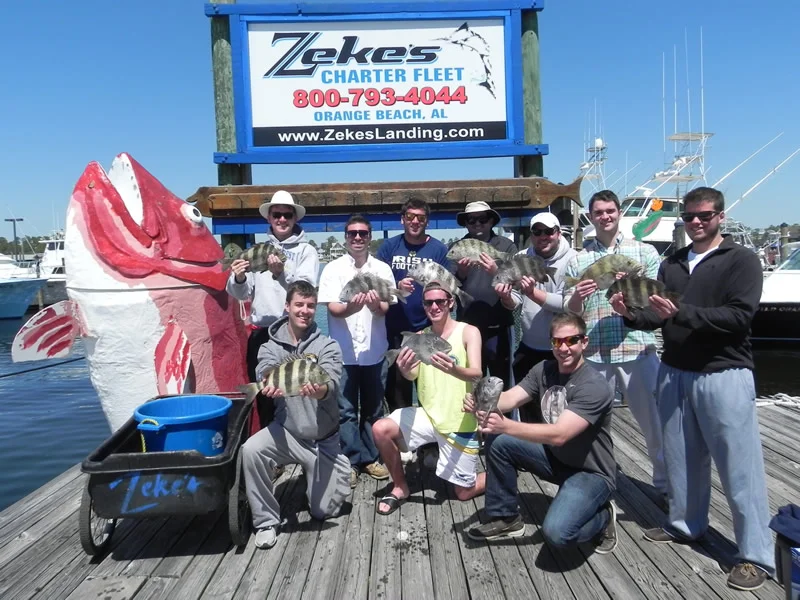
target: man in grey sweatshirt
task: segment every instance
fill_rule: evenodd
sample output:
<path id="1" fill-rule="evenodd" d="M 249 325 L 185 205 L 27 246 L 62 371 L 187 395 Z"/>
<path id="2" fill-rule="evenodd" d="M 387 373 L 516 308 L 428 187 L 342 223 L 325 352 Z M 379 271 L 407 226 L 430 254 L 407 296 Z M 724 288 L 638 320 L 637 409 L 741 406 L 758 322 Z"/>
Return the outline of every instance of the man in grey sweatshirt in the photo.
<path id="1" fill-rule="evenodd" d="M 309 283 L 301 280 L 289 285 L 285 305 L 286 315 L 269 326 L 269 341 L 260 347 L 256 371 L 259 381 L 271 369 L 294 356 L 312 358 L 330 376 L 330 382 L 322 385 L 304 382 L 299 395 L 287 397 L 280 388 L 267 384 L 255 401 L 263 395 L 275 401 L 275 418 L 270 424 L 248 439 L 241 448 L 244 476 L 256 534 L 255 545 L 261 549 L 275 546 L 280 520 L 280 508 L 274 493 L 273 475 L 277 465 L 301 464 L 305 473 L 309 512 L 313 518 L 322 519 L 338 515 L 349 492 L 350 461 L 341 453 L 339 437 L 339 411 L 337 397 L 342 368 L 342 354 L 338 343 L 320 332 L 314 320 L 317 301 L 317 290 Z"/>
<path id="2" fill-rule="evenodd" d="M 577 253 L 562 236 L 559 221 L 552 213 L 542 212 L 533 216 L 530 223 L 531 235 L 529 248 L 519 252 L 541 257 L 547 266 L 557 269 L 554 277 L 540 284 L 527 277 L 521 282 L 522 302 L 521 322 L 522 328 L 522 339 L 513 359 L 513 370 L 515 382 L 520 383 L 535 365 L 544 360 L 553 360 L 553 354 L 550 339 L 550 326 L 554 315 L 565 312 L 563 306 L 564 271 L 569 261 Z M 520 407 L 520 419 L 526 422 L 541 422 L 541 416 L 535 413 L 540 409 L 534 402 Z"/>
<path id="3" fill-rule="evenodd" d="M 270 224 L 266 242 L 281 248 L 287 257 L 285 264 L 273 256 L 269 256 L 268 271 L 254 273 L 249 270 L 249 262 L 240 259 L 233 262 L 226 289 L 230 295 L 241 301 L 251 300 L 251 322 L 258 329 L 251 333 L 247 350 L 247 364 L 250 381 L 255 381 L 255 370 L 259 349 L 267 341 L 268 327 L 283 315 L 287 289 L 292 282 L 304 279 L 316 287 L 319 274 L 319 258 L 316 249 L 307 242 L 305 233 L 298 223 L 305 215 L 305 207 L 295 203 L 290 193 L 279 189 L 269 201 L 262 204 L 258 211 Z"/>

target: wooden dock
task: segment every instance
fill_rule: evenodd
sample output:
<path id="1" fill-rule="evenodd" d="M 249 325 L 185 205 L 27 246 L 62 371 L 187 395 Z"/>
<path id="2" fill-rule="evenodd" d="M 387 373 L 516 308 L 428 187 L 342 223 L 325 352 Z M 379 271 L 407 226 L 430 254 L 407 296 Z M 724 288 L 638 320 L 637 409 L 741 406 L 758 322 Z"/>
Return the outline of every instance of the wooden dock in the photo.
<path id="1" fill-rule="evenodd" d="M 96 560 L 83 553 L 78 538 L 78 509 L 85 477 L 77 465 L 0 514 L 0 599 L 163 599 L 176 600 L 260 598 L 331 598 L 463 599 L 474 598 L 576 599 L 783 598 L 783 589 L 772 580 L 753 594 L 727 589 L 724 568 L 731 566 L 733 533 L 730 515 L 715 471 L 710 519 L 712 528 L 699 545 L 655 545 L 642 540 L 642 529 L 658 525 L 664 516 L 652 486 L 642 437 L 627 408 L 617 408 L 614 421 L 615 452 L 621 471 L 616 499 L 619 509 L 619 545 L 611 555 L 599 556 L 589 546 L 563 551 L 544 544 L 539 528 L 555 487 L 524 473 L 520 478 L 522 515 L 528 526 L 526 537 L 486 546 L 469 540 L 465 531 L 476 522 L 484 501 L 458 502 L 430 470 L 413 463 L 407 466 L 414 496 L 389 518 L 375 515 L 376 498 L 386 485 L 363 475 L 352 496 L 352 509 L 340 517 L 322 523 L 312 520 L 304 506 L 304 480 L 287 469 L 278 488 L 287 521 L 274 549 L 257 550 L 252 535 L 247 546 L 237 550 L 230 543 L 225 513 L 194 518 L 126 519 L 119 521 L 110 552 Z M 800 410 L 765 405 L 759 413 L 772 511 L 800 498 L 800 463 L 795 450 L 800 446 Z"/>

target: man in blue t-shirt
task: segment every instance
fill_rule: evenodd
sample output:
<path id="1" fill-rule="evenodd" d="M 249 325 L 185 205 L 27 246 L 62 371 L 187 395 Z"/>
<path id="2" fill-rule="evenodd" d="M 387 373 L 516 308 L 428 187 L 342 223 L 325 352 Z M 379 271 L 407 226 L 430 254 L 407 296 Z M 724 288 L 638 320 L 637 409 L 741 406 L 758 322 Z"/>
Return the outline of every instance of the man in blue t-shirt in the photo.
<path id="1" fill-rule="evenodd" d="M 422 304 L 422 287 L 407 276 L 407 271 L 414 265 L 424 261 L 432 261 L 448 268 L 447 247 L 440 241 L 426 234 L 426 228 L 430 212 L 429 206 L 424 200 L 411 197 L 402 207 L 401 220 L 404 230 L 402 234 L 388 239 L 381 245 L 377 253 L 377 258 L 391 266 L 398 288 L 410 293 L 405 302 L 391 305 L 386 315 L 387 336 L 390 350 L 399 348 L 402 341 L 402 331 L 419 331 L 425 328 L 429 323 Z M 390 411 L 412 405 L 412 383 L 399 375 L 396 364 L 389 368 L 386 385 L 386 398 Z"/>

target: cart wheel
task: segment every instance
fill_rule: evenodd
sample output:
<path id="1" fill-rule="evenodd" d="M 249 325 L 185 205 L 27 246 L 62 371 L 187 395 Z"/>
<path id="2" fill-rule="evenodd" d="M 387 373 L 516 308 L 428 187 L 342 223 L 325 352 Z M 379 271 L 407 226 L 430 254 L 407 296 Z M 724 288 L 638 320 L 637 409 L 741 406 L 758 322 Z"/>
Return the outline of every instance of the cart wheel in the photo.
<path id="1" fill-rule="evenodd" d="M 91 556 L 97 556 L 104 552 L 110 544 L 116 525 L 116 519 L 105 519 L 94 514 L 93 503 L 89 490 L 89 484 L 87 480 L 82 497 L 79 515 L 79 535 L 81 544 L 85 552 Z"/>
<path id="2" fill-rule="evenodd" d="M 242 454 L 240 449 L 237 453 L 235 468 L 235 476 L 232 487 L 229 492 L 228 513 L 229 529 L 231 538 L 235 546 L 246 546 L 250 535 L 252 517 L 246 494 L 245 482 L 242 473 Z"/>

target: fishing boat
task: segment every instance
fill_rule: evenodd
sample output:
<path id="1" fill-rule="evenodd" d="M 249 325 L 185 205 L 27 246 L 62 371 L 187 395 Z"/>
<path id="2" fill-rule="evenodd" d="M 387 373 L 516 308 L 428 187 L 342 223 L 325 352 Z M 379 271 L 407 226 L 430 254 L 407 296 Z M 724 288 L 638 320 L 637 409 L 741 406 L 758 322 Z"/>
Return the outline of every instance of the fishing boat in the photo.
<path id="1" fill-rule="evenodd" d="M 40 289 L 47 283 L 47 279 L 43 278 L 6 278 L 0 278 L 0 319 L 18 319 L 22 317 L 33 302 Z"/>
<path id="2" fill-rule="evenodd" d="M 18 261 L 9 256 L 0 254 L 0 278 L 17 279 L 46 279 L 46 284 L 41 288 L 42 294 L 36 297 L 34 304 L 48 306 L 67 299 L 66 286 L 66 275 L 64 263 L 64 237 L 63 232 L 55 232 L 50 238 L 42 240 L 44 251 L 41 257 L 34 260 L 24 261 Z"/>
<path id="3" fill-rule="evenodd" d="M 775 270 L 765 273 L 761 302 L 752 324 L 752 338 L 756 343 L 771 342 L 780 342 L 795 343 L 800 342 L 800 243 L 790 244 L 791 252 L 785 261 L 780 264 Z"/>

